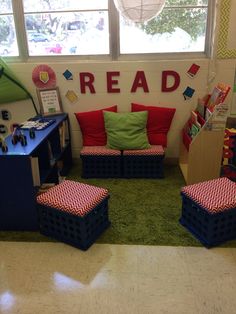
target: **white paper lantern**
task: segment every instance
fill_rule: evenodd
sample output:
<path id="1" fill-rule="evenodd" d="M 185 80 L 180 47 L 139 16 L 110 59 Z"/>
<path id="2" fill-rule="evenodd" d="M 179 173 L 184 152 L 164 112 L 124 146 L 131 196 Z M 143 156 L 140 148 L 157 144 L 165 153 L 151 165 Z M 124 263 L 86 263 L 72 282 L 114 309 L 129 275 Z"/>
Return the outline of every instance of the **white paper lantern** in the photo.
<path id="1" fill-rule="evenodd" d="M 114 0 L 115 5 L 118 10 L 123 17 L 137 23 L 142 23 L 150 20 L 160 14 L 165 4 L 165 0 Z"/>

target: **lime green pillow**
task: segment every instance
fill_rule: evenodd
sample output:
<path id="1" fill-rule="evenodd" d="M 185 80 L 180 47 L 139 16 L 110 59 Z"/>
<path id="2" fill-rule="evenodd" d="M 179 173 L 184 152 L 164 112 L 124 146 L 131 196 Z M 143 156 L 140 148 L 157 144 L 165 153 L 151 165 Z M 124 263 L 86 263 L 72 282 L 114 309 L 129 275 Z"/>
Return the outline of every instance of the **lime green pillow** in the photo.
<path id="1" fill-rule="evenodd" d="M 125 113 L 116 113 L 105 111 L 103 113 L 104 115 L 105 127 L 107 135 L 107 145 L 109 148 L 122 150 L 129 149 L 145 149 L 150 147 L 148 140 L 146 128 L 147 119 L 148 115 L 148 111 L 135 112 Z"/>

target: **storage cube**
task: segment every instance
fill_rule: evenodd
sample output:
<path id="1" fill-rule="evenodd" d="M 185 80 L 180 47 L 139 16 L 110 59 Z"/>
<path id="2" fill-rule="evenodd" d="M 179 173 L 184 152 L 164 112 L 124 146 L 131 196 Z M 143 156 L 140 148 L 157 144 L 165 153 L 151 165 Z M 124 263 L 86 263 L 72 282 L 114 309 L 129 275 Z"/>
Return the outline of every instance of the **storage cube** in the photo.
<path id="1" fill-rule="evenodd" d="M 121 151 L 108 148 L 104 146 L 84 146 L 81 151 L 80 155 L 82 162 L 82 178 L 116 178 L 121 177 Z"/>
<path id="2" fill-rule="evenodd" d="M 45 235 L 66 243 L 70 244 L 83 250 L 87 250 L 95 241 L 98 237 L 110 224 L 108 217 L 108 201 L 109 195 L 106 189 L 68 180 L 66 180 L 61 183 L 49 189 L 48 191 L 37 196 L 37 204 L 39 219 L 40 232 Z"/>
<path id="3" fill-rule="evenodd" d="M 164 176 L 163 166 L 164 154 L 164 150 L 162 146 L 158 145 L 152 145 L 150 149 L 134 150 L 123 150 L 123 176 L 126 178 L 163 178 Z"/>
<path id="4" fill-rule="evenodd" d="M 182 215 L 179 222 L 188 229 L 195 237 L 201 241 L 201 243 L 207 247 L 215 246 L 228 240 L 235 239 L 236 237 L 236 184 L 227 178 L 220 178 L 211 180 L 187 186 L 181 189 L 182 203 Z"/>

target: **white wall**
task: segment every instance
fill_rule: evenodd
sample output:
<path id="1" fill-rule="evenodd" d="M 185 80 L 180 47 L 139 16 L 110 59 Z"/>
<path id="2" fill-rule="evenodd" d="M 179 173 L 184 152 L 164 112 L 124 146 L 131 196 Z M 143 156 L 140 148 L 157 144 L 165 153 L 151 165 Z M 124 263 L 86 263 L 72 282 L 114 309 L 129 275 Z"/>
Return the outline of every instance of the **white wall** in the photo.
<path id="1" fill-rule="evenodd" d="M 189 116 L 190 111 L 196 107 L 197 98 L 202 96 L 211 91 L 213 86 L 219 82 L 223 82 L 233 86 L 236 62 L 236 59 L 217 60 L 201 59 L 191 59 L 187 60 L 165 60 L 145 62 L 82 62 L 48 62 L 47 64 L 55 71 L 57 79 L 57 85 L 59 88 L 63 104 L 63 110 L 69 114 L 71 123 L 73 156 L 78 157 L 82 145 L 81 132 L 73 112 L 80 112 L 103 108 L 117 103 L 119 112 L 129 112 L 131 102 L 167 107 L 176 107 L 176 112 L 168 136 L 168 146 L 166 150 L 166 156 L 173 158 L 178 157 L 179 151 L 179 144 L 182 128 Z M 47 63 L 44 61 L 41 63 L 14 63 L 9 65 L 15 74 L 33 95 L 37 104 L 36 88 L 32 81 L 32 71 L 37 65 Z M 181 81 L 178 89 L 173 92 L 165 93 L 161 92 L 161 75 L 164 70 L 173 70 L 179 73 Z M 13 117 L 11 122 L 22 122 L 26 116 L 30 117 L 33 113 L 32 105 L 25 106 L 25 102 L 10 105 Z M 79 72 L 91 72 L 95 77 L 94 86 L 96 90 L 96 94 L 90 94 L 89 90 L 86 94 L 80 94 Z M 119 83 L 120 93 L 116 93 L 108 94 L 106 84 L 106 71 L 120 71 Z M 138 89 L 136 93 L 131 93 L 130 91 L 135 75 L 137 71 L 144 71 L 147 81 L 149 89 L 149 93 L 144 93 L 142 89 Z M 195 78 L 189 78 L 186 73 L 192 63 L 200 64 L 200 69 Z M 188 85 L 195 89 L 195 95 L 189 100 L 184 100 L 182 93 Z M 65 95 L 68 90 L 73 90 L 78 96 L 78 100 L 75 104 L 71 104 L 67 99 Z M 74 81 L 66 80 L 62 74 L 67 68 L 73 73 Z M 227 103 L 231 103 L 232 92 L 227 99 Z M 4 110 L 8 106 L 1 105 Z"/>
<path id="2" fill-rule="evenodd" d="M 121 62 L 107 62 L 89 63 L 85 62 L 69 63 L 47 63 L 55 71 L 63 105 L 63 110 L 69 113 L 71 123 L 73 155 L 75 157 L 79 156 L 79 152 L 82 144 L 80 129 L 73 112 L 80 112 L 103 108 L 117 103 L 119 112 L 126 112 L 130 111 L 131 102 L 167 107 L 175 107 L 176 111 L 168 137 L 168 147 L 165 154 L 169 157 L 177 157 L 181 129 L 188 117 L 190 111 L 195 108 L 196 104 L 197 98 L 202 96 L 207 92 L 208 60 L 188 60 L 183 61 Z M 31 79 L 33 69 L 39 64 L 25 63 L 10 64 L 10 67 L 21 81 L 32 94 L 37 103 L 36 88 Z M 172 92 L 165 93 L 161 92 L 162 71 L 173 70 L 179 73 L 181 81 L 178 89 Z M 96 93 L 92 94 L 88 91 L 84 94 L 80 94 L 79 72 L 91 72 L 95 77 L 94 85 Z M 106 71 L 120 71 L 119 83 L 120 93 L 107 94 Z M 144 71 L 147 81 L 149 89 L 149 93 L 144 93 L 143 88 L 138 88 L 136 93 L 131 93 L 130 91 L 137 71 Z M 194 80 L 185 74 L 193 62 L 197 63 L 201 67 Z M 194 96 L 189 100 L 184 100 L 182 93 L 188 85 L 196 90 Z M 75 104 L 71 104 L 67 99 L 65 95 L 68 90 L 74 90 L 78 96 L 78 100 Z M 62 74 L 67 68 L 73 73 L 74 81 L 66 80 Z M 13 119 L 19 120 L 19 112 L 14 113 L 13 105 L 11 107 Z M 22 107 L 22 112 L 29 112 L 23 104 L 17 103 L 14 108 Z"/>

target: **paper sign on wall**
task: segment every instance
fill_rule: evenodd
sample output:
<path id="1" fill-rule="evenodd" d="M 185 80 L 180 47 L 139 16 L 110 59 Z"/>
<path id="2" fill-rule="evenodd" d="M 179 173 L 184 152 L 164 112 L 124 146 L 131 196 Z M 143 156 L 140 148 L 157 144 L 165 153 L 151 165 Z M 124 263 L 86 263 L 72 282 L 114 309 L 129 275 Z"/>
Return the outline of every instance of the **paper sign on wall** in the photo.
<path id="1" fill-rule="evenodd" d="M 63 77 L 64 76 L 66 80 L 73 80 L 73 75 L 68 69 L 63 73 Z"/>
<path id="2" fill-rule="evenodd" d="M 194 63 L 193 63 L 189 69 L 188 68 L 187 74 L 189 77 L 194 78 L 198 71 L 199 71 L 200 67 L 200 66 Z"/>
<path id="3" fill-rule="evenodd" d="M 78 97 L 74 91 L 70 90 L 68 90 L 65 96 L 66 96 L 66 97 L 71 103 L 75 103 L 78 99 Z"/>
<path id="4" fill-rule="evenodd" d="M 195 91 L 194 89 L 188 86 L 183 93 L 184 99 L 186 100 L 190 99 L 193 95 Z"/>

